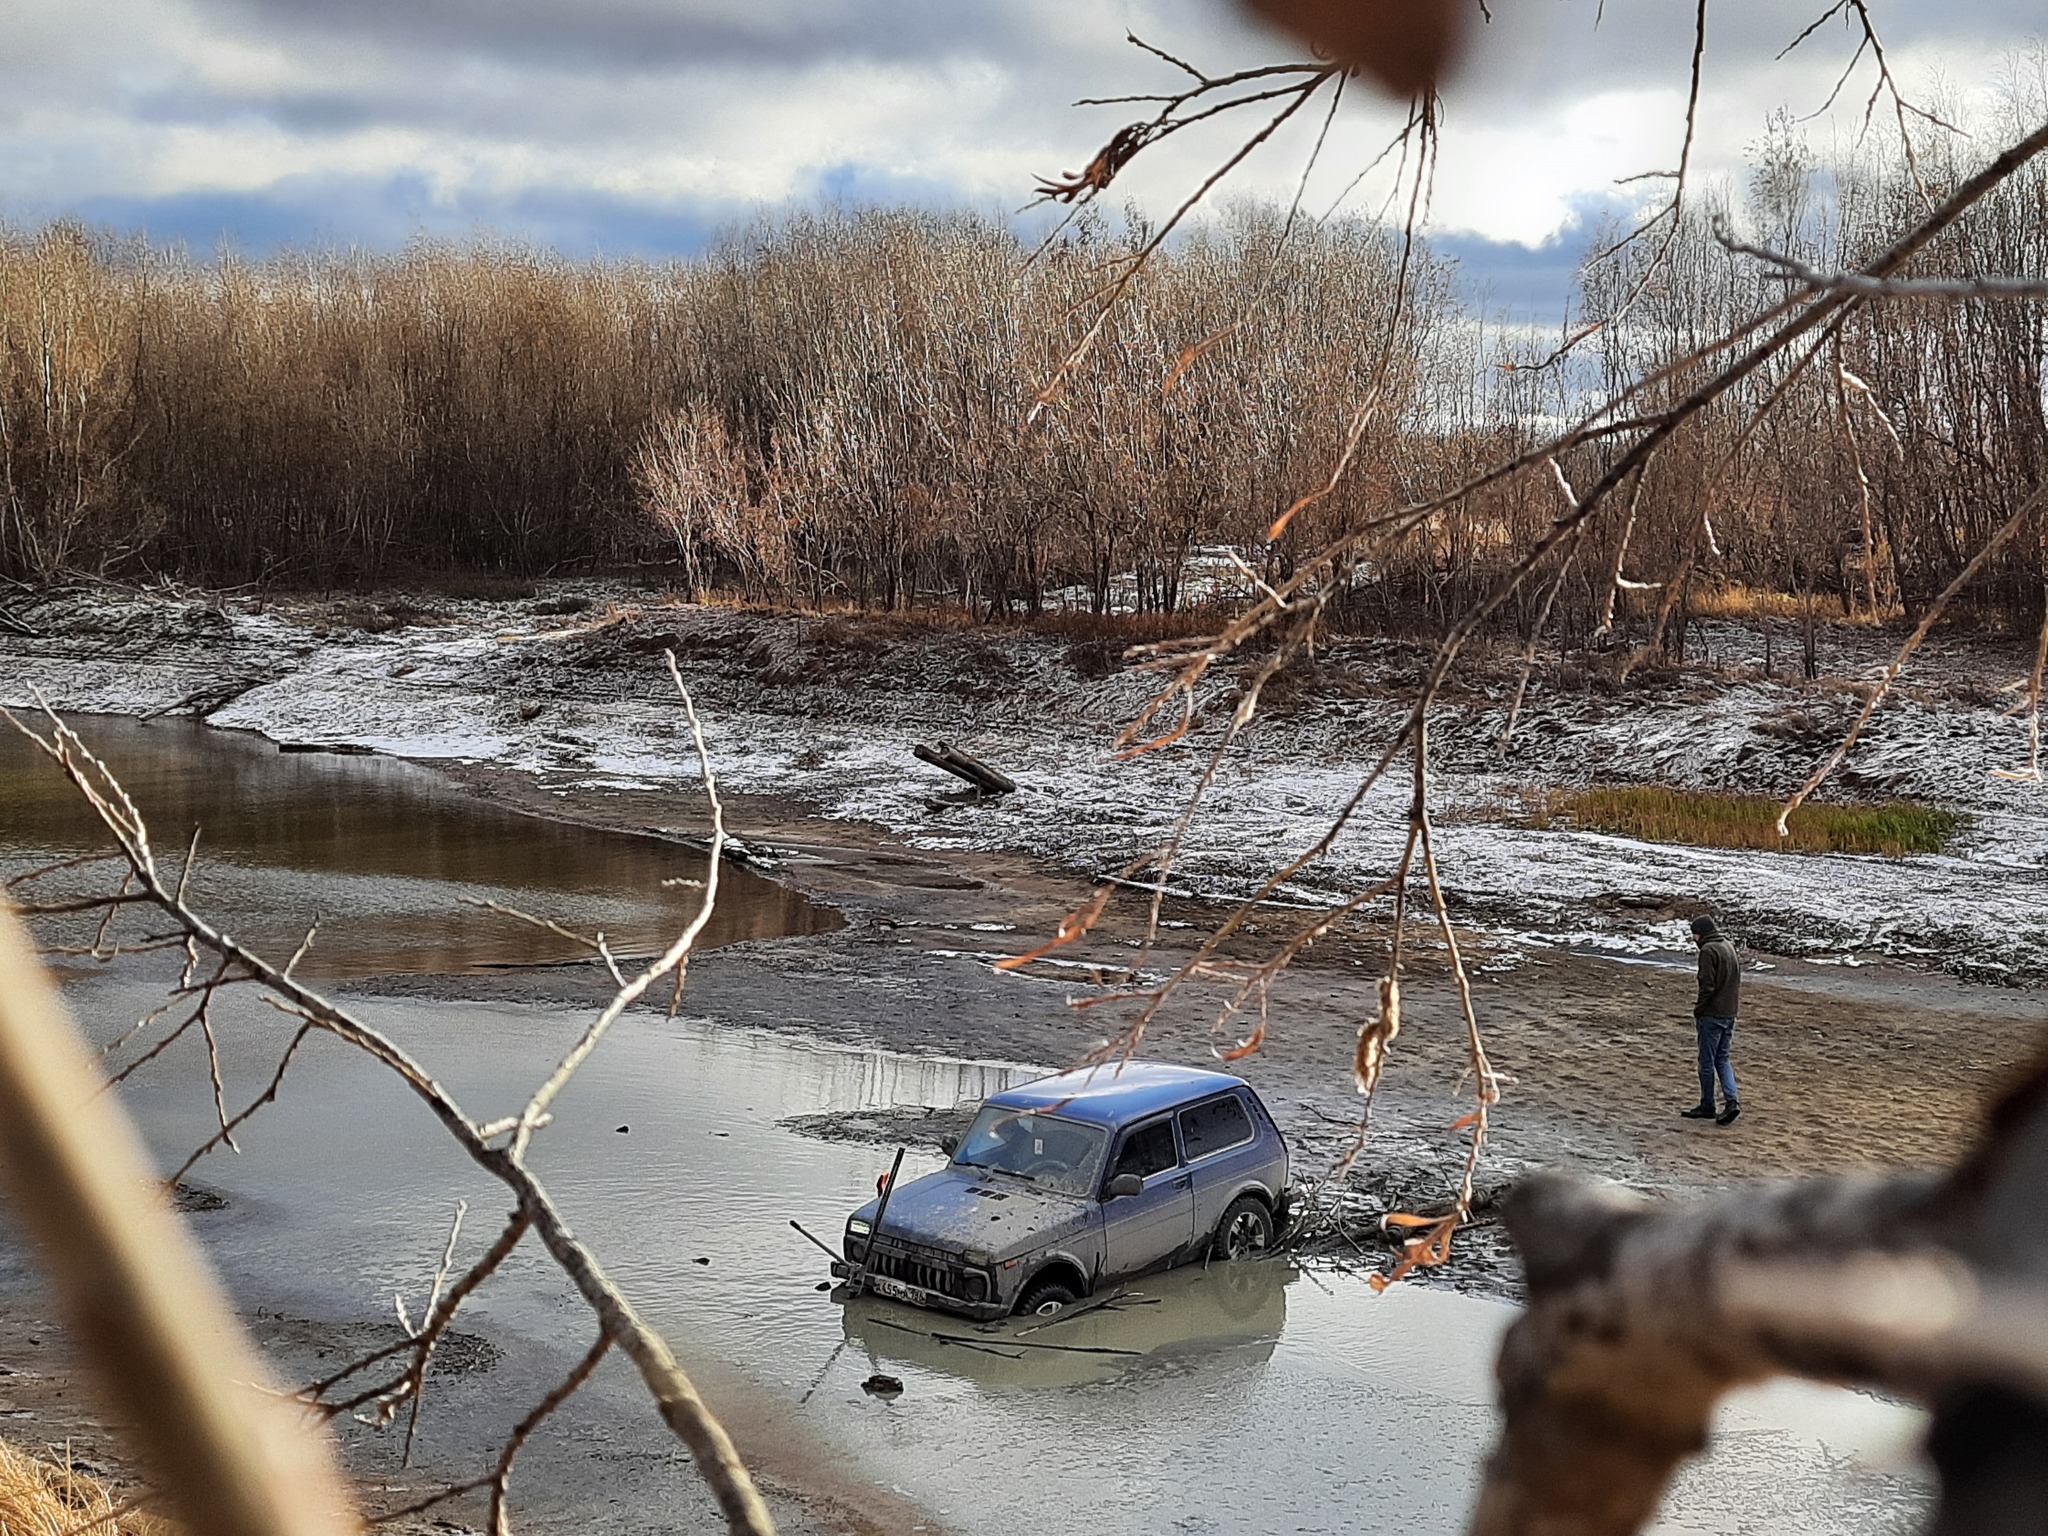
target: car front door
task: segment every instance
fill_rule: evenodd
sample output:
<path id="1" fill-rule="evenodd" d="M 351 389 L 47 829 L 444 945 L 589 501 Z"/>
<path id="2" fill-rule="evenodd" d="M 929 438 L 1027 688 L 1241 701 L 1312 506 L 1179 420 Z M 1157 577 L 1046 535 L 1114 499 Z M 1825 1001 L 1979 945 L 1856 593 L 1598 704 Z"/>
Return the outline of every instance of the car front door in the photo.
<path id="1" fill-rule="evenodd" d="M 1135 1174 L 1143 1183 L 1139 1193 L 1103 1201 L 1107 1274 L 1136 1272 L 1168 1258 L 1192 1245 L 1194 1230 L 1194 1202 L 1191 1178 L 1182 1166 L 1172 1117 L 1168 1115 L 1127 1128 L 1120 1137 L 1104 1182 L 1121 1174 Z"/>

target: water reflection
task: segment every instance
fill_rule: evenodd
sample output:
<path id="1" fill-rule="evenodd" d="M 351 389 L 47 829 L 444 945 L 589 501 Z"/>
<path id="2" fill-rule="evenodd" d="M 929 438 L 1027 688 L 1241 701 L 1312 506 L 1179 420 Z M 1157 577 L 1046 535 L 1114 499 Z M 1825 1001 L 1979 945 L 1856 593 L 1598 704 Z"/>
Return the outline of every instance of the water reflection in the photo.
<path id="1" fill-rule="evenodd" d="M 323 931 L 302 970 L 329 976 L 461 971 L 562 962 L 582 953 L 569 942 L 460 902 L 495 900 L 558 919 L 581 933 L 600 928 L 621 953 L 657 950 L 695 908 L 697 889 L 662 882 L 702 880 L 705 858 L 675 844 L 539 820 L 479 801 L 414 765 L 385 757 L 284 753 L 259 737 L 215 730 L 194 721 L 87 717 L 73 722 L 86 744 L 108 762 L 148 819 L 160 850 L 181 849 L 195 827 L 203 829 L 195 902 L 258 946 L 289 951 L 316 916 Z M 97 821 L 51 763 L 15 731 L 0 728 L 0 860 L 13 869 L 106 846 Z M 815 932 L 838 926 L 838 916 L 776 883 L 727 865 L 705 944 Z"/>
<path id="2" fill-rule="evenodd" d="M 919 1057 L 881 1050 L 827 1047 L 824 1051 L 835 1061 L 827 1083 L 820 1084 L 830 1110 L 877 1110 L 918 1107 L 944 1111 L 972 1103 L 1045 1074 L 1041 1068 Z"/>
<path id="3" fill-rule="evenodd" d="M 906 1363 L 950 1375 L 992 1390 L 1067 1387 L 1153 1374 L 1191 1358 L 1231 1354 L 1241 1365 L 1269 1359 L 1287 1321 L 1287 1289 L 1301 1272 L 1285 1259 L 1190 1267 L 1142 1278 L 1112 1292 L 1099 1306 L 1085 1303 L 1070 1316 L 1013 1318 L 989 1325 L 864 1295 L 843 1304 L 845 1338 L 878 1369 Z"/>

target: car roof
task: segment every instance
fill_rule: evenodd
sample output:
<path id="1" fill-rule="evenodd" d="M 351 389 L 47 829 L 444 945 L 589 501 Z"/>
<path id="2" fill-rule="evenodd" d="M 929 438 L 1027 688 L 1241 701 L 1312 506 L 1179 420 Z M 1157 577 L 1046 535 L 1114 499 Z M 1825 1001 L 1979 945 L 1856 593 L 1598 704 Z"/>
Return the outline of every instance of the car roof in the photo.
<path id="1" fill-rule="evenodd" d="M 1242 1079 L 1224 1073 L 1157 1062 L 1131 1061 L 1069 1071 L 1015 1086 L 990 1096 L 985 1103 L 999 1108 L 1057 1113 L 1067 1118 L 1112 1127 L 1231 1088 L 1245 1086 Z"/>

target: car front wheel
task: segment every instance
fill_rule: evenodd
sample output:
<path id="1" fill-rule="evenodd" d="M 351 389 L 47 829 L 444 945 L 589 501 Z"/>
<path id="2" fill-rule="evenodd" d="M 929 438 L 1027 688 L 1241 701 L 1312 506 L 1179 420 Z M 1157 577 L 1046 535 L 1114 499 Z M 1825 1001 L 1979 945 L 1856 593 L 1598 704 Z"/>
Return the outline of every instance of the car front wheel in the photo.
<path id="1" fill-rule="evenodd" d="M 1265 1204 L 1255 1196 L 1247 1194 L 1240 1196 L 1230 1204 L 1219 1223 L 1211 1248 L 1211 1258 L 1217 1260 L 1232 1260 L 1259 1256 L 1271 1246 L 1274 1236 L 1273 1218 Z"/>
<path id="2" fill-rule="evenodd" d="M 1044 1279 L 1036 1282 L 1026 1288 L 1015 1309 L 1018 1315 L 1052 1316 L 1079 1298 L 1068 1284 L 1057 1279 Z"/>

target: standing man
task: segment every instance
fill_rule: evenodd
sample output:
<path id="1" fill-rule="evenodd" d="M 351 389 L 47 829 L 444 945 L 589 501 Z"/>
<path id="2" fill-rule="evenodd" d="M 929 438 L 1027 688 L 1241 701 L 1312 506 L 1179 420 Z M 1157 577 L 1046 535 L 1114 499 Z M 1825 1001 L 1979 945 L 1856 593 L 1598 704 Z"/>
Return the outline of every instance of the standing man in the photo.
<path id="1" fill-rule="evenodd" d="M 1693 1010 L 1697 1032 L 1700 1099 L 1695 1107 L 1681 1112 L 1686 1119 L 1713 1119 L 1723 1127 L 1735 1122 L 1741 1111 L 1729 1053 L 1739 1005 L 1740 965 L 1732 943 L 1721 933 L 1714 918 L 1704 915 L 1694 918 L 1690 928 L 1699 950 L 1697 999 Z M 1715 1091 L 1718 1078 L 1724 1106 L 1716 1113 Z"/>

